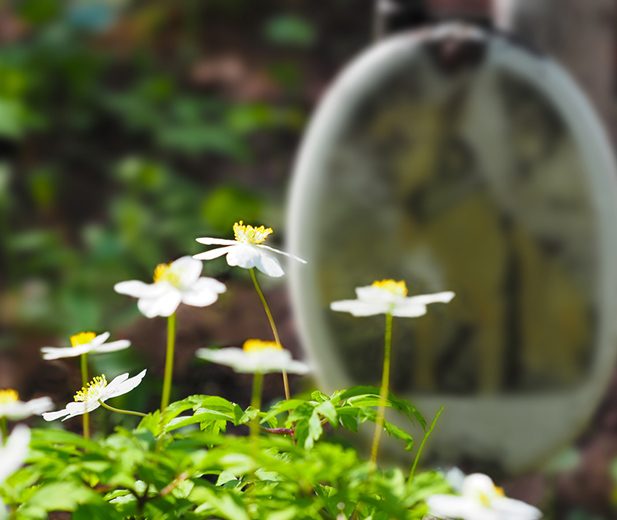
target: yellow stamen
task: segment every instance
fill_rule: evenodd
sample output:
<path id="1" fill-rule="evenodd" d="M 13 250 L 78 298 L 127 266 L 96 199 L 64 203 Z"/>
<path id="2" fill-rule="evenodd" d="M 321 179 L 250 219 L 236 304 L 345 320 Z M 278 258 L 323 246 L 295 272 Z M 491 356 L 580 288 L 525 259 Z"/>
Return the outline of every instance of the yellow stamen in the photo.
<path id="1" fill-rule="evenodd" d="M 80 332 L 70 337 L 71 346 L 74 347 L 90 343 L 97 335 L 93 332 Z"/>
<path id="2" fill-rule="evenodd" d="M 13 389 L 2 389 L 0 392 L 0 404 L 6 404 L 18 401 L 19 399 L 19 395 L 17 391 Z"/>
<path id="3" fill-rule="evenodd" d="M 107 386 L 106 376 L 102 375 L 100 376 L 96 376 L 79 391 L 74 395 L 74 401 L 79 402 L 85 402 L 95 398 L 100 391 Z"/>
<path id="4" fill-rule="evenodd" d="M 495 492 L 498 496 L 503 497 L 505 497 L 505 492 L 503 488 L 501 487 L 495 486 Z"/>
<path id="5" fill-rule="evenodd" d="M 267 341 L 256 339 L 249 339 L 244 342 L 243 347 L 243 351 L 248 352 L 252 352 L 270 349 L 282 350 L 282 346 L 274 341 Z"/>
<path id="6" fill-rule="evenodd" d="M 254 227 L 250 225 L 244 225 L 242 220 L 233 225 L 234 236 L 236 241 L 238 242 L 250 244 L 261 244 L 266 241 L 268 236 L 273 233 L 273 229 L 262 225 L 258 227 Z"/>
<path id="7" fill-rule="evenodd" d="M 156 266 L 153 277 L 155 283 L 162 281 L 165 281 L 175 286 L 179 285 L 179 279 L 178 275 L 170 270 L 171 263 L 161 263 Z"/>
<path id="8" fill-rule="evenodd" d="M 385 279 L 383 280 L 372 282 L 372 286 L 385 290 L 399 296 L 407 297 L 408 291 L 405 281 L 396 281 L 392 279 Z"/>
<path id="9" fill-rule="evenodd" d="M 491 500 L 488 494 L 482 492 L 478 494 L 478 498 L 480 503 L 483 507 L 490 507 L 491 505 Z"/>

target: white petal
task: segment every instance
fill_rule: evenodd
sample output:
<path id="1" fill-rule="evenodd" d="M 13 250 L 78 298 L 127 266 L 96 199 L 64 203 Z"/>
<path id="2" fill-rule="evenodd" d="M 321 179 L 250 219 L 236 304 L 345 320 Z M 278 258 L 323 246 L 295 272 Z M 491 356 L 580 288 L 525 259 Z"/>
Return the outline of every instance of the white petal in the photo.
<path id="1" fill-rule="evenodd" d="M 89 351 L 89 347 L 80 346 L 78 347 L 41 347 L 42 356 L 44 360 L 54 360 L 64 358 L 68 358 L 80 356 L 80 355 Z"/>
<path id="2" fill-rule="evenodd" d="M 255 266 L 258 270 L 267 275 L 271 277 L 280 277 L 284 275 L 284 272 L 278 260 L 273 256 L 267 253 L 261 253 L 256 257 L 255 262 Z"/>
<path id="3" fill-rule="evenodd" d="M 181 293 L 176 289 L 171 287 L 164 293 L 152 298 L 140 298 L 138 301 L 138 308 L 146 317 L 151 318 L 159 316 L 164 317 L 169 317 L 174 313 L 181 302 Z"/>
<path id="4" fill-rule="evenodd" d="M 233 245 L 217 248 L 212 249 L 208 251 L 194 255 L 193 258 L 199 260 L 203 260 L 205 261 L 214 259 L 229 253 L 231 251 L 236 248 L 235 241 Z"/>
<path id="5" fill-rule="evenodd" d="M 542 516 L 541 511 L 534 507 L 521 501 L 505 497 L 495 498 L 492 504 L 492 507 L 498 515 L 499 520 L 539 520 Z"/>
<path id="6" fill-rule="evenodd" d="M 96 400 L 89 400 L 84 402 L 71 402 L 66 405 L 66 410 L 69 414 L 61 420 L 64 421 L 76 416 L 91 412 L 100 407 L 100 403 Z"/>
<path id="7" fill-rule="evenodd" d="M 216 349 L 207 349 L 203 348 L 196 351 L 196 356 L 203 359 L 216 363 L 234 367 L 244 362 L 245 353 L 242 349 L 235 347 L 228 347 L 230 348 Z"/>
<path id="8" fill-rule="evenodd" d="M 450 291 L 442 292 L 424 295 L 420 295 L 407 298 L 406 299 L 409 303 L 425 304 L 423 305 L 434 303 L 448 303 L 455 297 L 455 293 Z"/>
<path id="9" fill-rule="evenodd" d="M 122 376 L 119 376 L 110 383 L 104 391 L 101 397 L 103 401 L 128 393 L 139 385 L 142 381 L 147 371 L 146 369 L 145 369 L 133 377 L 117 382 Z"/>
<path id="10" fill-rule="evenodd" d="M 122 350 L 128 348 L 132 343 L 128 340 L 118 340 L 113 342 L 112 342 L 101 345 L 93 350 L 92 353 L 105 353 L 117 351 Z"/>
<path id="11" fill-rule="evenodd" d="M 29 410 L 32 415 L 40 415 L 45 412 L 47 412 L 53 408 L 53 402 L 49 397 L 45 396 L 28 401 L 26 404 Z"/>
<path id="12" fill-rule="evenodd" d="M 67 416 L 69 414 L 68 410 L 65 409 L 53 412 L 48 412 L 43 414 L 43 419 L 46 421 L 52 421 L 57 419 L 61 417 Z"/>
<path id="13" fill-rule="evenodd" d="M 291 360 L 285 368 L 286 372 L 299 375 L 304 375 L 310 372 L 311 368 L 306 364 L 302 362 L 295 360 Z"/>
<path id="14" fill-rule="evenodd" d="M 209 245 L 234 245 L 238 243 L 234 240 L 217 238 L 209 237 L 204 237 L 200 238 L 197 238 L 196 241 L 202 244 Z"/>
<path id="15" fill-rule="evenodd" d="M 120 282 L 114 285 L 114 289 L 117 293 L 137 298 L 144 298 L 153 297 L 159 294 L 160 290 L 159 284 L 147 284 L 141 281 L 132 280 L 128 281 Z"/>
<path id="16" fill-rule="evenodd" d="M 427 499 L 427 504 L 431 515 L 441 518 L 472 520 L 502 520 L 495 512 L 481 506 L 468 498 L 464 497 L 449 495 L 433 495 Z"/>
<path id="17" fill-rule="evenodd" d="M 400 302 L 404 300 L 404 296 L 400 296 L 382 288 L 370 285 L 372 286 L 367 286 L 359 287 L 355 289 L 358 299 L 370 303 L 381 303 L 392 304 Z"/>
<path id="18" fill-rule="evenodd" d="M 232 367 L 237 373 L 268 373 L 285 371 L 296 374 L 304 374 L 309 371 L 309 367 L 301 362 L 292 360 L 290 352 L 286 350 L 281 350 L 273 348 L 250 352 L 246 352 L 239 348 L 234 347 L 215 350 L 209 349 L 199 349 L 196 353 L 197 356 L 203 359 L 220 364 Z"/>
<path id="19" fill-rule="evenodd" d="M 427 307 L 423 305 L 405 303 L 393 305 L 391 312 L 393 316 L 400 317 L 407 317 L 411 318 L 423 316 L 427 313 Z"/>
<path id="20" fill-rule="evenodd" d="M 169 271 L 178 277 L 180 287 L 184 288 L 188 288 L 198 280 L 203 268 L 202 262 L 189 256 L 184 256 L 171 263 Z"/>
<path id="21" fill-rule="evenodd" d="M 261 252 L 253 246 L 245 244 L 240 244 L 231 248 L 227 255 L 226 259 L 229 266 L 235 267 L 236 266 L 247 269 L 255 267 L 257 259 L 260 257 Z"/>
<path id="22" fill-rule="evenodd" d="M 109 337 L 110 337 L 110 333 L 109 332 L 105 332 L 95 337 L 90 343 L 91 345 L 96 346 L 101 345 L 106 342 Z"/>
<path id="23" fill-rule="evenodd" d="M 0 478 L 0 483 L 4 480 L 19 468 L 23 463 L 28 454 L 30 439 L 30 430 L 22 425 L 18 425 L 13 431 L 6 441 L 5 445 L 0 447 Z"/>
<path id="24" fill-rule="evenodd" d="M 288 253 L 284 251 L 280 250 L 274 248 L 263 244 L 260 244 L 256 246 L 262 248 L 263 248 L 271 251 L 285 256 L 293 259 L 305 264 L 307 263 L 307 261 L 295 255 Z"/>
<path id="25" fill-rule="evenodd" d="M 198 307 L 203 307 L 212 304 L 218 299 L 218 295 L 226 291 L 226 286 L 220 282 L 212 278 L 201 277 L 189 290 L 183 292 L 182 297 L 182 302 L 185 304 Z"/>
<path id="26" fill-rule="evenodd" d="M 390 310 L 389 306 L 382 303 L 372 303 L 356 300 L 343 300 L 332 302 L 330 305 L 331 310 L 339 312 L 347 312 L 357 317 L 370 316 L 380 314 L 385 314 Z"/>

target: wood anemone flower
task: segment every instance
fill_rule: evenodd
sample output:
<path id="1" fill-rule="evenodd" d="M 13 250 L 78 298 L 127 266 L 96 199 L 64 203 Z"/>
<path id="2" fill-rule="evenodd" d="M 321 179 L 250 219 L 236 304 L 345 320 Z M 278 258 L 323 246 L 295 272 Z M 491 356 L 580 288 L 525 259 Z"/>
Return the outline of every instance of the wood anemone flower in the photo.
<path id="1" fill-rule="evenodd" d="M 110 335 L 109 331 L 99 335 L 92 332 L 81 332 L 70 337 L 71 347 L 56 347 L 46 346 L 41 348 L 44 360 L 53 360 L 63 358 L 77 357 L 83 354 L 107 353 L 122 350 L 127 348 L 132 344 L 127 340 L 119 340 L 107 343 L 106 342 Z"/>
<path id="2" fill-rule="evenodd" d="M 113 289 L 118 293 L 138 298 L 138 307 L 141 313 L 149 319 L 157 316 L 168 317 L 175 313 L 181 303 L 197 307 L 204 307 L 212 304 L 217 301 L 218 295 L 225 292 L 226 288 L 224 284 L 212 278 L 200 277 L 203 267 L 201 262 L 186 255 L 168 264 L 160 264 L 155 268 L 152 285 L 135 280 L 121 282 L 116 284 Z"/>
<path id="3" fill-rule="evenodd" d="M 243 220 L 233 224 L 234 240 L 209 237 L 197 238 L 197 242 L 207 245 L 217 245 L 222 246 L 196 255 L 192 258 L 200 260 L 211 260 L 225 255 L 228 265 L 233 267 L 237 266 L 246 269 L 256 268 L 263 273 L 271 277 L 283 277 L 284 272 L 277 257 L 273 253 L 286 256 L 305 264 L 306 261 L 296 256 L 263 244 L 273 232 L 272 228 L 267 228 L 263 226 L 256 227 L 243 224 Z"/>
<path id="4" fill-rule="evenodd" d="M 0 419 L 6 419 L 14 421 L 22 420 L 34 415 L 40 415 L 52 409 L 54 404 L 49 397 L 43 397 L 24 402 L 19 399 L 19 395 L 17 391 L 13 389 L 4 389 L 0 391 Z M 2 461 L 1 456 L 0 461 Z"/>

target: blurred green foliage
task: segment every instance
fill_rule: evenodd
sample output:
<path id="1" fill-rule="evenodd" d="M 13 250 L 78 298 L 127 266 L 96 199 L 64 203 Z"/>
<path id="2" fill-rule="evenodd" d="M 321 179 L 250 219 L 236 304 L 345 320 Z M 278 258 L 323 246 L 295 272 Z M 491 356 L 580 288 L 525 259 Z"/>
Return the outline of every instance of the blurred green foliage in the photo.
<path id="1" fill-rule="evenodd" d="M 269 167 L 265 183 L 259 170 L 273 149 L 280 149 L 285 160 L 290 158 L 289 137 L 296 139 L 306 116 L 294 92 L 302 76 L 292 56 L 267 58 L 255 73 L 265 75 L 275 95 L 236 95 L 227 88 L 225 75 L 200 81 L 193 71 L 217 61 L 219 55 L 210 48 L 210 32 L 222 19 L 238 23 L 256 8 L 248 1 L 203 2 L 191 0 L 182 3 L 109 0 L 26 0 L 9 4 L 0 16 L 9 33 L 8 40 L 0 49 L 0 249 L 0 322 L 24 333 L 67 334 L 83 329 L 105 330 L 136 316 L 133 303 L 116 297 L 111 288 L 116 281 L 131 278 L 150 279 L 154 265 L 199 250 L 193 239 L 203 235 L 229 235 L 232 222 L 241 219 L 278 226 L 275 199 L 282 203 L 286 162 L 279 160 Z M 254 37 L 230 34 L 229 43 L 241 62 L 242 47 L 273 46 L 292 53 L 305 52 L 316 39 L 316 29 L 308 19 L 287 13 L 264 12 Z M 15 346 L 17 336 L 4 340 L 0 346 Z"/>

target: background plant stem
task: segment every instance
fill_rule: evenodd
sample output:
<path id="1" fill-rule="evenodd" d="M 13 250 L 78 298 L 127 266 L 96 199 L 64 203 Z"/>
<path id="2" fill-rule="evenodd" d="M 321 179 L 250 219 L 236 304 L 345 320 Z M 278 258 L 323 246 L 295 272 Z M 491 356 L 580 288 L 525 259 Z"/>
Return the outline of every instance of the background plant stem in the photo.
<path id="1" fill-rule="evenodd" d="M 260 299 L 268 320 L 274 336 L 275 341 L 277 345 L 282 347 L 280 340 L 279 334 L 270 309 L 257 278 L 254 268 L 250 268 L 249 272 L 254 285 Z M 290 391 L 287 373 L 283 369 L 282 374 L 285 396 L 288 401 L 290 398 Z"/>
<path id="2" fill-rule="evenodd" d="M 174 313 L 168 317 L 167 326 L 167 341 L 164 377 L 161 401 L 161 411 L 165 410 L 169 403 L 171 391 L 173 374 L 176 328 L 176 313 Z"/>
<path id="3" fill-rule="evenodd" d="M 263 384 L 263 374 L 256 372 L 253 377 L 253 382 L 251 402 L 251 407 L 256 410 L 259 411 L 261 407 L 261 399 Z M 256 438 L 259 433 L 259 417 L 258 415 L 250 422 L 250 434 L 252 438 Z"/>
<path id="4" fill-rule="evenodd" d="M 85 388 L 89 381 L 88 369 L 88 365 L 87 354 L 82 354 L 80 357 L 81 370 L 82 382 L 82 387 Z M 82 415 L 83 433 L 84 438 L 90 438 L 90 428 L 89 413 L 86 412 Z"/>

